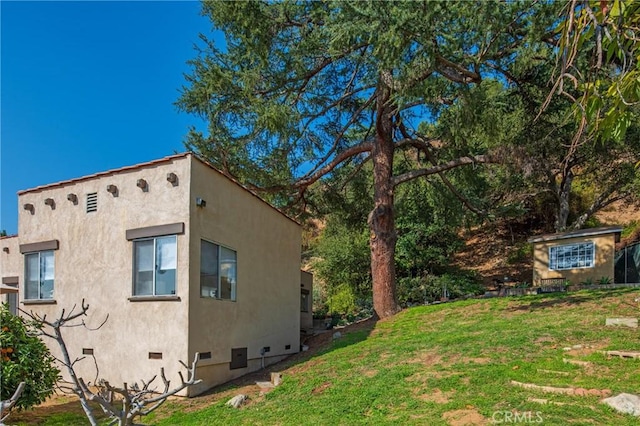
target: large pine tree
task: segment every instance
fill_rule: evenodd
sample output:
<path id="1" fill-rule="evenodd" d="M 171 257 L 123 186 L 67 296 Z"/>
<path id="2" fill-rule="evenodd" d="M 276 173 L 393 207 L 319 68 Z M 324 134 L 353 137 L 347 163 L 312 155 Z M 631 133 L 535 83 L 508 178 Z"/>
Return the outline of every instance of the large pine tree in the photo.
<path id="1" fill-rule="evenodd" d="M 399 312 L 396 294 L 394 256 L 396 241 L 394 214 L 394 188 L 401 183 L 437 173 L 445 180 L 444 172 L 460 165 L 492 162 L 496 157 L 481 144 L 467 143 L 453 149 L 444 141 L 434 141 L 422 123 L 434 121 L 442 110 L 454 105 L 461 94 L 488 77 L 509 85 L 509 69 L 522 50 L 532 49 L 541 42 L 558 6 L 551 2 L 509 2 L 489 1 L 467 2 L 437 1 L 405 2 L 351 1 L 203 2 L 203 13 L 211 20 L 214 29 L 224 32 L 225 44 L 206 37 L 199 55 L 190 62 L 193 68 L 177 104 L 182 110 L 198 115 L 208 122 L 208 132 L 189 131 L 187 146 L 205 157 L 224 172 L 251 187 L 273 193 L 287 188 L 293 190 L 275 200 L 280 203 L 300 201 L 308 187 L 345 164 L 356 165 L 371 160 L 373 177 L 373 202 L 369 219 L 374 308 L 380 318 Z M 394 168 L 394 157 L 404 150 L 416 158 L 416 169 L 399 171 Z"/>

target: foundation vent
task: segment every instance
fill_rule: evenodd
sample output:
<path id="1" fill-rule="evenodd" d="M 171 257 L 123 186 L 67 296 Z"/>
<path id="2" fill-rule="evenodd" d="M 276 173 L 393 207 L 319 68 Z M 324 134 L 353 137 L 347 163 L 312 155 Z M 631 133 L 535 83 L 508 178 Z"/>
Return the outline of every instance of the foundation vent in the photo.
<path id="1" fill-rule="evenodd" d="M 86 204 L 86 212 L 88 213 L 97 211 L 97 193 L 89 193 L 88 195 L 87 193 Z"/>
<path id="2" fill-rule="evenodd" d="M 208 352 L 204 352 L 200 353 L 200 359 L 211 359 L 211 353 L 210 351 Z"/>
<path id="3" fill-rule="evenodd" d="M 231 352 L 231 356 L 230 369 L 246 368 L 248 364 L 247 361 L 247 347 L 243 348 L 232 348 Z"/>

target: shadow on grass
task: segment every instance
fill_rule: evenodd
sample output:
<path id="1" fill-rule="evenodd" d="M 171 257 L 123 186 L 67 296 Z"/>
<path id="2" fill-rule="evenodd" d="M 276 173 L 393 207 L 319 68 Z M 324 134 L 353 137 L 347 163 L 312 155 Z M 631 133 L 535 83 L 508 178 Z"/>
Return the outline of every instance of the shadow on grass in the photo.
<path id="1" fill-rule="evenodd" d="M 523 299 L 518 306 L 507 307 L 507 311 L 513 312 L 524 311 L 532 311 L 560 306 L 577 305 L 588 302 L 598 301 L 613 297 L 617 297 L 621 295 L 639 291 L 635 288 L 625 288 L 621 289 L 584 290 L 574 293 L 555 293 L 536 296 L 532 296 L 532 300 L 527 304 Z"/>
<path id="2" fill-rule="evenodd" d="M 317 334 L 305 338 L 301 338 L 301 343 L 310 348 L 306 351 L 301 351 L 288 357 L 283 360 L 265 367 L 265 368 L 245 375 L 231 381 L 212 388 L 207 391 L 192 398 L 194 400 L 201 398 L 211 398 L 218 394 L 223 394 L 229 391 L 251 385 L 255 385 L 257 381 L 270 381 L 272 372 L 282 372 L 303 363 L 307 362 L 332 351 L 365 341 L 371 333 L 378 320 L 371 318 L 350 325 L 345 327 L 323 331 Z M 336 332 L 340 332 L 340 337 L 336 339 L 332 338 Z"/>
<path id="3" fill-rule="evenodd" d="M 48 402 L 28 410 L 18 411 L 12 412 L 8 418 L 6 424 L 15 425 L 48 425 L 83 426 L 89 423 L 78 399 L 73 399 L 69 401 L 57 403 Z M 97 404 L 91 403 L 95 417 L 99 422 L 107 418 Z"/>

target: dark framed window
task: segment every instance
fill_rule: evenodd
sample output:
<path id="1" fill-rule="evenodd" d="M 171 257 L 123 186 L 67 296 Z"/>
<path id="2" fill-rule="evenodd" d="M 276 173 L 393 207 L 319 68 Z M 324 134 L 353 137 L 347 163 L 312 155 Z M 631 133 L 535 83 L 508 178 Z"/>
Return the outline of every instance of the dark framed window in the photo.
<path id="1" fill-rule="evenodd" d="M 236 301 L 237 269 L 237 253 L 233 250 L 205 240 L 201 240 L 200 275 L 201 297 L 231 300 Z"/>

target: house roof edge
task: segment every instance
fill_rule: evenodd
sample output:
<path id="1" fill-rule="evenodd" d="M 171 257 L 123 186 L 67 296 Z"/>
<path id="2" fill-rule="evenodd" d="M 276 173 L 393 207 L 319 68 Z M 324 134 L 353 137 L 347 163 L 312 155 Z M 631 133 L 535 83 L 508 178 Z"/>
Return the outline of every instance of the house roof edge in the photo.
<path id="1" fill-rule="evenodd" d="M 300 222 L 265 200 L 258 194 L 254 191 L 248 188 L 240 182 L 234 178 L 226 174 L 222 171 L 201 157 L 197 153 L 191 152 L 187 153 L 191 155 L 196 159 L 206 166 L 210 168 L 231 182 L 237 185 L 251 195 L 255 197 L 262 202 L 299 226 L 303 226 Z"/>
<path id="2" fill-rule="evenodd" d="M 623 232 L 623 227 L 619 226 L 609 226 L 605 227 L 591 228 L 552 234 L 547 234 L 529 238 L 527 241 L 530 243 L 544 242 L 560 240 L 564 239 L 584 237 Z"/>
<path id="3" fill-rule="evenodd" d="M 176 154 L 145 162 L 104 171 L 71 179 L 61 181 L 38 186 L 36 187 L 23 190 L 17 192 L 18 196 L 29 193 L 36 192 L 57 187 L 60 187 L 98 178 L 124 172 L 132 171 L 155 165 L 169 162 L 179 158 L 186 157 L 193 153 L 187 152 Z"/>
<path id="4" fill-rule="evenodd" d="M 232 177 L 224 173 L 220 170 L 194 152 L 190 151 L 186 151 L 154 160 L 95 173 L 79 177 L 43 185 L 28 189 L 22 190 L 17 192 L 18 196 L 30 193 L 37 192 L 53 188 L 65 186 L 120 173 L 133 171 L 156 165 L 170 162 L 174 160 L 189 157 L 191 156 L 210 168 L 231 182 L 237 185 L 267 205 L 298 225 L 301 226 L 300 222 L 285 213 L 265 200 L 255 192 L 250 189 Z"/>

